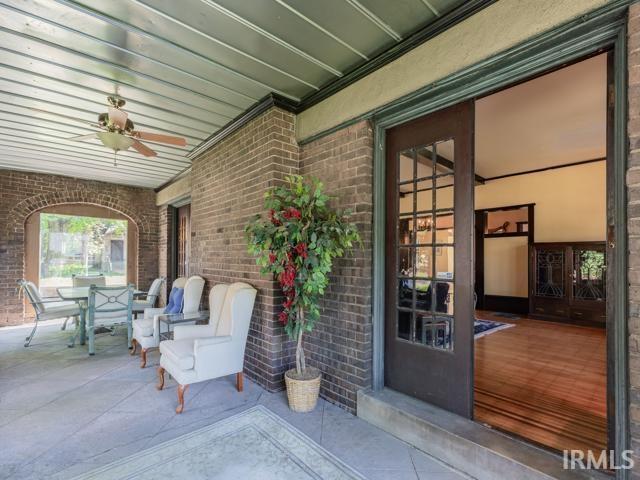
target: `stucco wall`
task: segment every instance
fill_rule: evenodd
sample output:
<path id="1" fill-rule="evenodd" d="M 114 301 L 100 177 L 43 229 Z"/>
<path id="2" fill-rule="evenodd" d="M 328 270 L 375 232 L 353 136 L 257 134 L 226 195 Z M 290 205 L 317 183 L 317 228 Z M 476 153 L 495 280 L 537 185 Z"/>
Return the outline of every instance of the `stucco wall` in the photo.
<path id="1" fill-rule="evenodd" d="M 346 88 L 298 115 L 296 131 L 296 139 L 301 140 L 326 130 L 345 121 L 359 116 L 476 63 L 605 4 L 609 0 L 499 0 L 499 1 Z"/>

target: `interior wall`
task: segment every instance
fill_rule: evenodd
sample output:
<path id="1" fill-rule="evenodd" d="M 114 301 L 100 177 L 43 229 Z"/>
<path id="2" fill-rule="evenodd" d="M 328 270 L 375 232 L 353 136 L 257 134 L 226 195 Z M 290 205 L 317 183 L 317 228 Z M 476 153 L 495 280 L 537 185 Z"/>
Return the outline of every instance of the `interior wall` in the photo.
<path id="1" fill-rule="evenodd" d="M 606 233 L 606 161 L 596 162 L 524 175 L 514 176 L 491 181 L 475 187 L 475 209 L 481 209 L 523 204 L 534 203 L 534 242 L 600 241 L 604 241 Z"/>
<path id="2" fill-rule="evenodd" d="M 490 238 L 484 238 L 484 291 L 485 295 L 520 297 L 528 297 L 528 237 L 523 236 L 516 237 Z"/>
<path id="3" fill-rule="evenodd" d="M 490 181 L 475 188 L 475 209 L 534 203 L 534 242 L 604 241 L 606 229 L 606 161 L 597 162 Z M 484 267 L 485 295 L 528 297 L 528 237 L 485 238 Z"/>

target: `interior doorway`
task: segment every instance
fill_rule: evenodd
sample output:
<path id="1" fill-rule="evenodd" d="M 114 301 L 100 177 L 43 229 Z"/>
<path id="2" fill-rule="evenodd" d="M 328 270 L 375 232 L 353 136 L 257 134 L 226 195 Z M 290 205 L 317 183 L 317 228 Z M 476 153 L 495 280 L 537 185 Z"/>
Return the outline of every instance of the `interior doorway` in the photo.
<path id="1" fill-rule="evenodd" d="M 601 451 L 612 445 L 613 423 L 610 351 L 607 347 L 607 268 L 611 254 L 606 238 L 612 210 L 608 204 L 610 151 L 607 138 L 610 133 L 608 90 L 611 74 L 606 52 L 494 93 L 387 130 L 386 219 L 385 382 L 387 386 L 554 451 L 572 449 Z M 475 146 L 461 157 L 454 131 L 465 127 L 475 136 Z M 458 107 L 474 113 L 472 119 L 450 114 Z M 459 191 L 466 186 L 472 197 L 464 197 Z M 445 143 L 453 138 L 454 149 Z M 443 180 L 448 173 L 454 181 Z"/>
<path id="2" fill-rule="evenodd" d="M 476 330 L 482 330 L 475 340 L 474 419 L 554 450 L 572 449 L 601 451 L 607 448 L 606 248 L 607 216 L 607 54 L 602 54 L 476 100 L 476 172 L 486 180 L 475 188 L 476 224 Z"/>

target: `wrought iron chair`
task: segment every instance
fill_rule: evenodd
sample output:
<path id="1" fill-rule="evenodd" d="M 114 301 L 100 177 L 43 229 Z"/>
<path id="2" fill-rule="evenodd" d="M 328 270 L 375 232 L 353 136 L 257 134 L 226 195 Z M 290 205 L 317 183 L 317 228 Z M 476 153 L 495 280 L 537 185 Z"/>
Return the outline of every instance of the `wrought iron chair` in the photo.
<path id="1" fill-rule="evenodd" d="M 37 286 L 32 282 L 22 279 L 18 283 L 19 292 L 24 292 L 35 312 L 36 316 L 34 326 L 31 332 L 26 338 L 24 348 L 29 346 L 35 334 L 39 322 L 46 320 L 51 320 L 65 318 L 65 326 L 68 318 L 76 318 L 76 324 L 80 314 L 79 306 L 75 303 L 63 302 L 57 297 L 51 297 L 45 298 L 41 297 Z"/>
<path id="2" fill-rule="evenodd" d="M 89 355 L 95 355 L 95 329 L 100 326 L 105 327 L 115 327 L 121 325 L 127 325 L 127 333 L 128 347 L 131 347 L 132 331 L 132 309 L 133 303 L 134 285 L 131 284 L 126 287 L 99 287 L 93 284 L 89 290 L 87 318 L 86 326 L 88 341 Z"/>

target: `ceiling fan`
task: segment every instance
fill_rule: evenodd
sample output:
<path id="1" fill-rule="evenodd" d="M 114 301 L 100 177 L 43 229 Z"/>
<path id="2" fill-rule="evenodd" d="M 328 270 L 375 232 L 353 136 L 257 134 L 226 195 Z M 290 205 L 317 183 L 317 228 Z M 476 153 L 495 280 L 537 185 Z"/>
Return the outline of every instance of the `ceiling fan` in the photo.
<path id="1" fill-rule="evenodd" d="M 77 141 L 82 141 L 95 138 L 99 139 L 105 146 L 114 150 L 114 167 L 116 164 L 115 154 L 119 151 L 131 148 L 148 157 L 157 156 L 156 152 L 148 147 L 139 140 L 139 139 L 179 146 L 186 146 L 186 140 L 181 137 L 145 132 L 136 130 L 133 123 L 122 109 L 125 104 L 125 100 L 119 97 L 109 96 L 107 98 L 109 105 L 107 113 L 102 113 L 98 115 L 98 124 L 90 124 L 104 131 L 102 131 L 70 138 L 70 140 Z"/>

